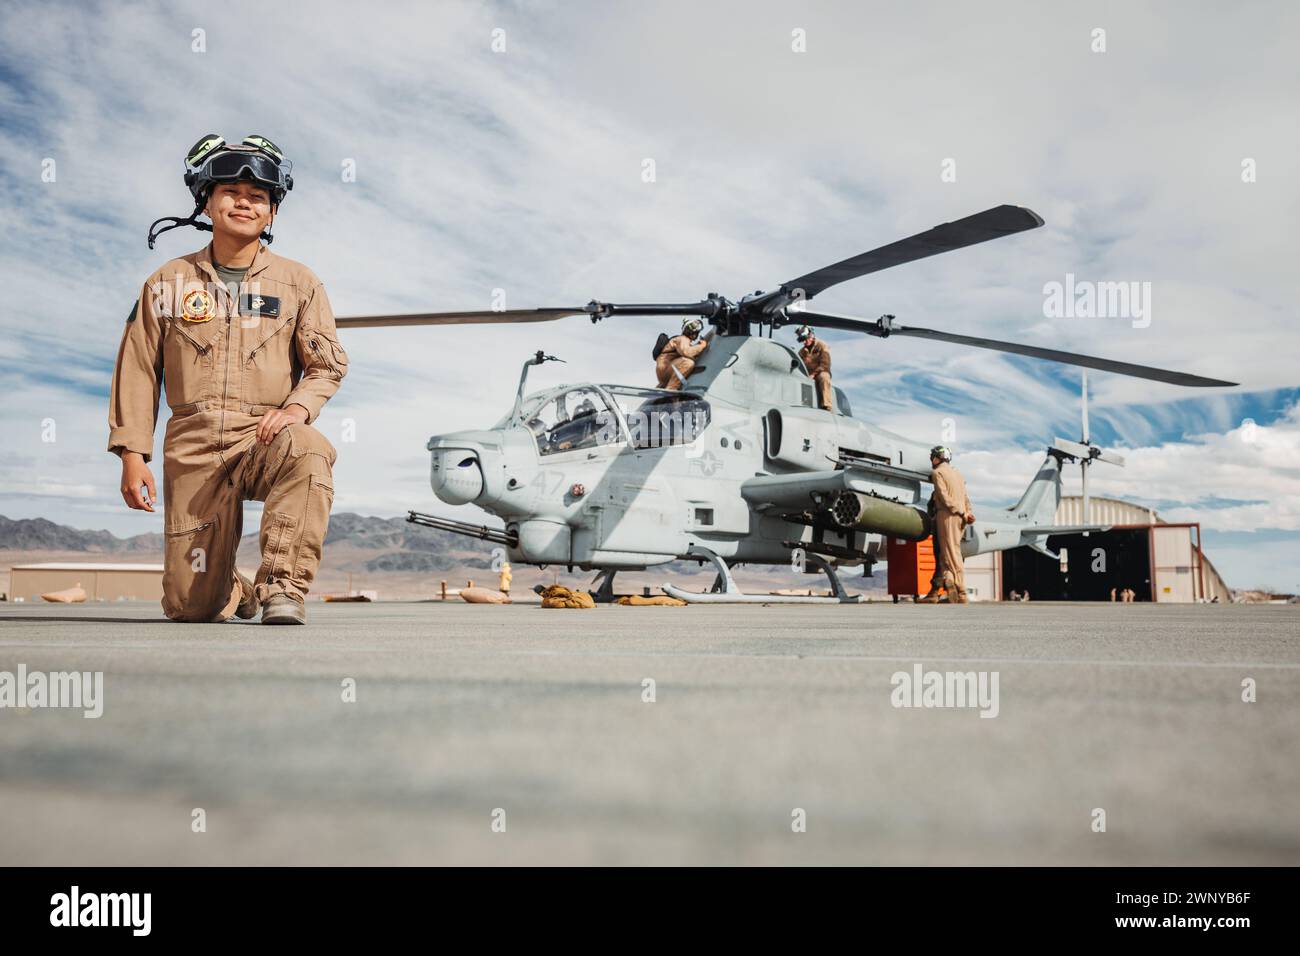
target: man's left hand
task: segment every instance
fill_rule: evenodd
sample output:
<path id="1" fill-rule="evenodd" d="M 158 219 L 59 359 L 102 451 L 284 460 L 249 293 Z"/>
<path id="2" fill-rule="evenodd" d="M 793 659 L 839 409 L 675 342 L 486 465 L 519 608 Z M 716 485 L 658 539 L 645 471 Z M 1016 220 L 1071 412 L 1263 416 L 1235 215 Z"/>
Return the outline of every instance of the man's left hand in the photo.
<path id="1" fill-rule="evenodd" d="M 309 414 L 306 408 L 295 403 L 281 409 L 275 409 L 264 414 L 259 421 L 256 433 L 257 441 L 263 444 L 270 444 L 278 433 L 287 425 L 296 423 L 301 424 L 307 422 Z"/>

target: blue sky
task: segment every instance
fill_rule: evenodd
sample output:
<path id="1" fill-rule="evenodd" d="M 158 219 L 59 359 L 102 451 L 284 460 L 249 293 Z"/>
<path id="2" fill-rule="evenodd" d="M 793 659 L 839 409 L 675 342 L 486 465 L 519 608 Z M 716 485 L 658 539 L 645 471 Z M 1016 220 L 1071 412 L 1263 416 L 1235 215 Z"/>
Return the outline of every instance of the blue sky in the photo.
<path id="1" fill-rule="evenodd" d="M 1293 5 L 1101 4 L 1057 9 L 1040 4 L 658 3 L 313 4 L 310 8 L 259 4 L 6 4 L 0 19 L 0 260 L 6 277 L 0 357 L 7 439 L 0 451 L 0 513 L 136 534 L 161 524 L 119 504 L 117 461 L 105 452 L 108 379 L 123 323 L 143 279 L 164 259 L 200 247 L 201 234 L 174 230 L 150 253 L 143 238 L 153 218 L 189 212 L 180 157 L 202 133 L 267 134 L 294 160 L 296 185 L 277 220 L 275 251 L 307 263 L 324 279 L 337 314 L 488 306 L 496 288 L 512 307 L 740 294 L 1001 202 L 1030 206 L 1046 219 L 1045 228 L 847 283 L 816 299 L 822 309 L 1086 352 L 1241 381 L 1239 389 L 1191 390 L 1094 373 L 1093 436 L 1126 452 L 1126 469 L 1094 468 L 1095 492 L 1140 500 L 1174 519 L 1201 521 L 1209 554 L 1233 585 L 1300 585 L 1300 356 L 1295 97 L 1300 84 Z M 653 323 L 573 320 L 547 328 L 356 330 L 345 336 L 353 371 L 319 423 L 332 438 L 352 418 L 357 441 L 340 447 L 336 509 L 388 515 L 438 507 L 427 486 L 427 435 L 492 422 L 509 404 L 521 360 L 541 346 L 569 360 L 538 372 L 538 383 L 588 379 L 648 382 Z M 1013 501 L 1052 436 L 1078 437 L 1077 370 L 934 343 L 828 333 L 838 378 L 860 415 L 921 440 L 938 440 L 947 418 L 977 501 Z M 1054 319 L 1044 316 L 1044 285 L 1072 273 L 1082 280 L 1151 282 L 1152 323 L 1141 329 L 1125 318 Z M 1255 161 L 1256 181 L 1242 182 L 1244 159 Z M 55 181 L 42 181 L 43 160 L 55 160 Z M 1105 29 L 1106 52 L 1094 52 L 1094 30 Z M 956 181 L 940 178 L 945 159 L 955 162 Z"/>

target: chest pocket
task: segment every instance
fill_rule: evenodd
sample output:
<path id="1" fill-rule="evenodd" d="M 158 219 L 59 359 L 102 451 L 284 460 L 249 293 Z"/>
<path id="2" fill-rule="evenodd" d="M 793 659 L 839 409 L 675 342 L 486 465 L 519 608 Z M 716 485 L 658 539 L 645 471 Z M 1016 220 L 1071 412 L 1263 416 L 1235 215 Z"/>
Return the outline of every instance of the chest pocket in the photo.
<path id="1" fill-rule="evenodd" d="M 163 345 L 164 379 L 168 404 L 173 407 L 182 404 L 196 402 L 205 398 L 214 363 L 215 339 L 214 320 L 207 323 L 187 323 L 179 319 L 170 319 L 166 321 Z"/>
<path id="2" fill-rule="evenodd" d="M 294 368 L 296 360 L 293 341 L 296 324 L 296 314 L 263 320 L 258 327 L 244 330 L 244 393 L 247 402 L 279 405 L 292 389 Z"/>

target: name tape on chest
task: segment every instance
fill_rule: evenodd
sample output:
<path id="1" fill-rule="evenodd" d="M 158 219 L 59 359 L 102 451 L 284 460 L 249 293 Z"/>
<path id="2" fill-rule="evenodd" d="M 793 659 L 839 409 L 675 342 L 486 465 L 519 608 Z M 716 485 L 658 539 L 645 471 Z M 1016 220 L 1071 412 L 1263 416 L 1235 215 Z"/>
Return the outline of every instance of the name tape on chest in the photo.
<path id="1" fill-rule="evenodd" d="M 279 297 L 247 293 L 240 296 L 239 303 L 239 311 L 242 316 L 257 316 L 269 318 L 276 318 L 280 316 L 281 301 Z"/>

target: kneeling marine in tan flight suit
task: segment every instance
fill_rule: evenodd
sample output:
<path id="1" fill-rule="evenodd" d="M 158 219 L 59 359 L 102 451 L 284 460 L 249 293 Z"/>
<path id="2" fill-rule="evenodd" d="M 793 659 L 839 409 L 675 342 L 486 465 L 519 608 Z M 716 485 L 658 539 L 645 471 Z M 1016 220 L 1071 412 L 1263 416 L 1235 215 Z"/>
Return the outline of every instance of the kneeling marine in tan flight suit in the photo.
<path id="1" fill-rule="evenodd" d="M 806 324 L 796 329 L 796 338 L 801 344 L 799 356 L 817 388 L 819 407 L 825 410 L 834 411 L 835 407 L 831 373 L 831 357 L 829 348 L 824 342 L 817 338 L 813 329 Z"/>
<path id="2" fill-rule="evenodd" d="M 935 446 L 931 451 L 931 479 L 935 509 L 934 530 L 937 547 L 936 561 L 942 563 L 942 581 L 950 603 L 968 603 L 964 582 L 964 562 L 961 550 L 961 541 L 965 526 L 975 521 L 963 478 L 951 464 L 951 452 L 946 446 Z M 938 600 L 937 590 L 932 583 L 931 591 L 924 600 L 931 604 Z"/>
<path id="3" fill-rule="evenodd" d="M 333 497 L 334 447 L 312 424 L 347 372 L 347 358 L 338 340 L 333 315 L 321 281 L 305 266 L 272 253 L 261 243 L 287 190 L 292 188 L 291 166 L 268 140 L 252 136 L 236 147 L 213 134 L 200 141 L 187 160 L 186 180 L 197 203 L 194 214 L 173 224 L 210 228 L 195 217 L 203 210 L 212 219 L 213 242 L 203 250 L 168 262 L 148 278 L 126 324 L 111 386 L 109 450 L 122 457 L 122 493 L 129 507 L 150 511 L 157 494 L 150 469 L 159 395 L 163 386 L 171 413 L 163 444 L 164 566 L 162 607 L 168 619 L 209 623 L 254 616 L 262 608 L 262 623 L 305 623 L 304 600 L 318 568 Z M 262 562 L 253 582 L 236 572 L 235 557 L 242 530 L 244 500 L 265 501 L 260 537 Z"/>
<path id="4" fill-rule="evenodd" d="M 657 387 L 672 390 L 680 390 L 695 367 L 695 359 L 709 347 L 709 337 L 699 338 L 704 325 L 698 318 L 686 318 L 682 324 L 682 333 L 669 339 L 655 359 L 656 363 Z"/>

